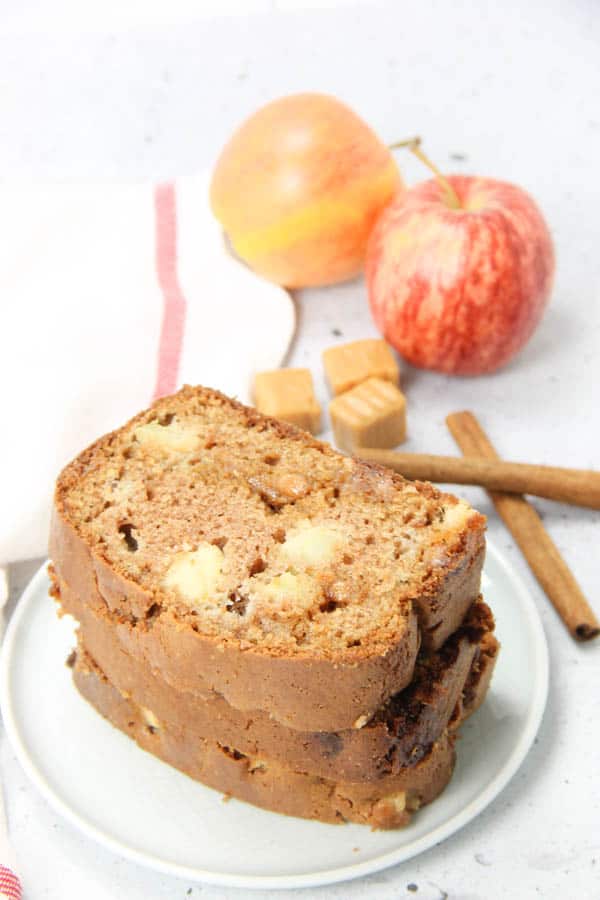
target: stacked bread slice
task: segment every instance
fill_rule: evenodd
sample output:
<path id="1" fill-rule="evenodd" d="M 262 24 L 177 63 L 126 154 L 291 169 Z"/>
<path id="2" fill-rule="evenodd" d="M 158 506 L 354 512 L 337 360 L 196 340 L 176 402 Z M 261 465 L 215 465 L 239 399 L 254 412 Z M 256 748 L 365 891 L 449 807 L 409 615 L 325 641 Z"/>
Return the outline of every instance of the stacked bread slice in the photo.
<path id="1" fill-rule="evenodd" d="M 493 617 L 478 593 L 484 553 L 484 519 L 465 503 L 426 484 L 408 482 L 393 473 L 344 456 L 305 434 L 207 389 L 186 387 L 91 446 L 63 471 L 57 485 L 51 543 L 53 592 L 62 609 L 80 623 L 73 675 L 80 692 L 117 727 L 130 735 L 145 749 L 215 789 L 274 811 L 332 822 L 355 821 L 383 828 L 405 825 L 415 810 L 437 797 L 452 775 L 457 727 L 484 699 L 497 654 Z"/>

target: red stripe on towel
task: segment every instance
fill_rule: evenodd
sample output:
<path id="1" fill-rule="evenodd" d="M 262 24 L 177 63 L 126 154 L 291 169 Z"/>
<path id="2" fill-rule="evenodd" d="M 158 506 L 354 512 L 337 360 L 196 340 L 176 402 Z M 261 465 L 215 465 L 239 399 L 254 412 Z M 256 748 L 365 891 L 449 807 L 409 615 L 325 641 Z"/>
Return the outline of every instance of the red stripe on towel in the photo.
<path id="1" fill-rule="evenodd" d="M 155 190 L 156 241 L 155 262 L 157 275 L 163 298 L 163 314 L 159 344 L 158 365 L 153 400 L 176 391 L 183 345 L 186 314 L 186 301 L 180 286 L 177 273 L 177 241 L 176 196 L 174 183 L 158 185 Z"/>
<path id="2" fill-rule="evenodd" d="M 22 896 L 21 884 L 19 880 L 10 869 L 0 864 L 0 894 L 11 900 L 21 900 Z"/>

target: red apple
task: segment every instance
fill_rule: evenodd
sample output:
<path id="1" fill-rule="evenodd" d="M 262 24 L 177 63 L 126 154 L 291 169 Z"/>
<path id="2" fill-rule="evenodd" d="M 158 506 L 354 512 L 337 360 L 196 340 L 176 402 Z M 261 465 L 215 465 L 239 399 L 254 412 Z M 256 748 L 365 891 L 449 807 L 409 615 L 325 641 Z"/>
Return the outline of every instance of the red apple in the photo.
<path id="1" fill-rule="evenodd" d="M 368 242 L 366 273 L 370 305 L 376 323 L 386 340 L 413 365 L 452 374 L 473 375 L 494 371 L 514 357 L 533 334 L 549 298 L 554 274 L 554 252 L 550 233 L 537 206 L 529 195 L 515 185 L 487 178 L 449 175 L 446 180 L 429 179 L 406 192 L 383 211 Z"/>

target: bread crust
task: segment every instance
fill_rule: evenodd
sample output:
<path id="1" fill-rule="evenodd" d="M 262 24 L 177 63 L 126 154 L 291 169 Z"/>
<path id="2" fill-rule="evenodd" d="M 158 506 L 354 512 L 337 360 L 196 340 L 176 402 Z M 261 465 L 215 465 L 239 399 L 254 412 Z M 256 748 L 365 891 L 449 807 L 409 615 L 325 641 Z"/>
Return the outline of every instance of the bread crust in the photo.
<path id="1" fill-rule="evenodd" d="M 130 699 L 123 697 L 89 656 L 79 653 L 74 668 L 74 681 L 81 695 L 115 726 L 135 740 L 139 746 L 198 781 L 225 794 L 275 812 L 335 824 L 354 822 L 380 829 L 404 827 L 410 822 L 413 812 L 437 797 L 449 782 L 454 768 L 455 755 L 452 736 L 444 733 L 418 764 L 376 781 L 357 783 L 331 780 L 288 769 L 271 760 L 250 758 L 235 748 L 177 733 L 168 724 L 150 725 L 147 713 Z"/>

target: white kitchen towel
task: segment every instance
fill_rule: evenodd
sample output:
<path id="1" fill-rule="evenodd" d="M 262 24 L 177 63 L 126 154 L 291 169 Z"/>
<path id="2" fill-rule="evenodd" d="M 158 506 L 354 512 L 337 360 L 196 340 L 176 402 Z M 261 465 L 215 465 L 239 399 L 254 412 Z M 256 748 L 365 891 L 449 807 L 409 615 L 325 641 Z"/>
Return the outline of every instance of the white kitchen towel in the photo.
<path id="1" fill-rule="evenodd" d="M 2 383 L 0 493 L 0 564 L 45 553 L 53 482 L 63 464 L 101 434 L 121 424 L 154 398 L 171 392 L 183 383 L 206 384 L 247 401 L 253 372 L 281 365 L 296 327 L 294 305 L 287 292 L 259 278 L 228 254 L 220 227 L 209 211 L 207 174 L 164 184 L 0 184 L 0 378 Z"/>

